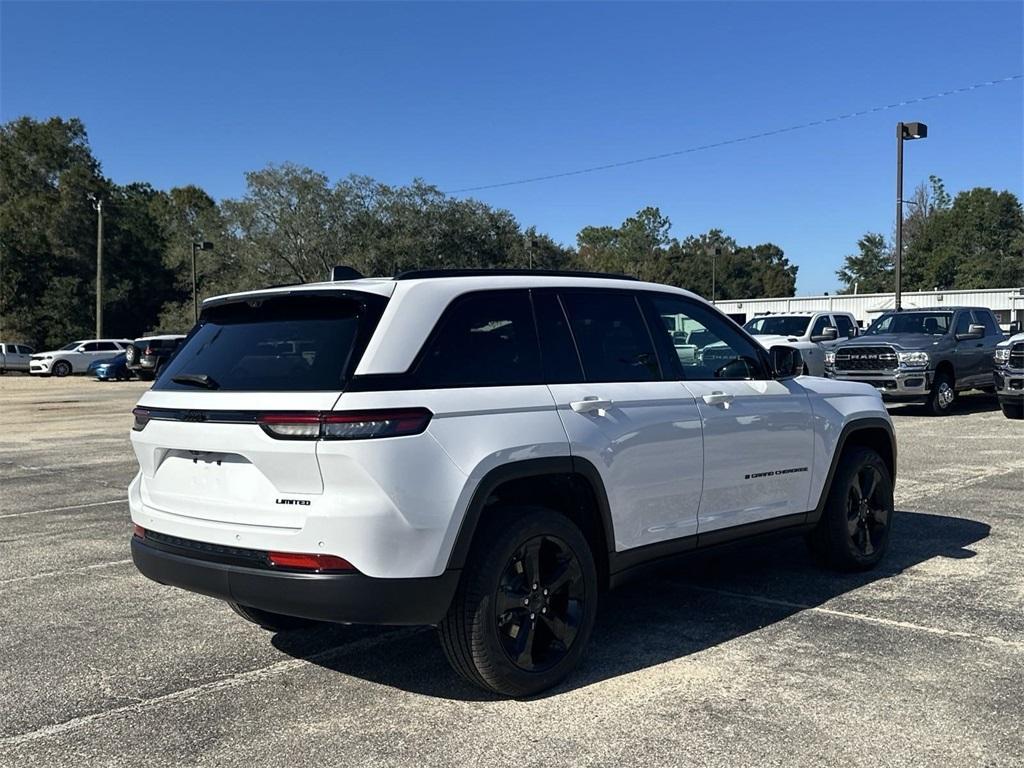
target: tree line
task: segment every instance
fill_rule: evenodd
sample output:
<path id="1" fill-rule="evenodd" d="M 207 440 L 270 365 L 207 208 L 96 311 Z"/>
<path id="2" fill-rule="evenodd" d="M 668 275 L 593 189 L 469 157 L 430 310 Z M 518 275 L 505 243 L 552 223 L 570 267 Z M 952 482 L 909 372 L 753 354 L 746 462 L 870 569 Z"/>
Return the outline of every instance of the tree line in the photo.
<path id="1" fill-rule="evenodd" d="M 245 174 L 245 191 L 239 198 L 217 201 L 196 185 L 163 191 L 143 182 L 119 185 L 104 176 L 81 120 L 57 118 L 39 121 L 24 117 L 0 125 L 0 337 L 47 347 L 93 335 L 97 214 L 91 200 L 104 200 L 104 331 L 111 337 L 187 331 L 192 324 L 191 261 L 193 242 L 212 242 L 213 249 L 199 253 L 197 279 L 199 297 L 272 285 L 324 280 L 334 264 L 347 264 L 367 275 L 389 275 L 412 268 L 528 268 L 615 272 L 676 285 L 719 299 L 794 295 L 797 269 L 775 243 L 744 245 L 718 229 L 680 239 L 670 236 L 671 222 L 655 207 L 644 208 L 618 225 L 588 226 L 580 229 L 573 247 L 562 245 L 546 234 L 521 224 L 512 213 L 475 200 L 450 197 L 420 179 L 404 186 L 391 186 L 362 175 L 333 181 L 313 169 L 290 164 L 274 165 Z M 973 207 L 940 229 L 927 228 L 929 242 L 943 243 L 945 235 L 978 215 Z M 850 264 L 849 276 L 856 282 L 873 275 L 871 263 Z M 933 200 L 933 208 L 957 209 L 957 201 Z M 984 218 L 978 226 L 1004 226 L 996 215 Z M 914 236 L 914 247 L 924 247 L 925 235 Z M 946 266 L 959 276 L 958 262 Z M 972 267 L 972 279 L 986 279 Z"/>
<path id="2" fill-rule="evenodd" d="M 904 291 L 1013 287 L 1024 286 L 1024 215 L 1020 201 L 1012 192 L 977 187 L 950 197 L 941 178 L 931 176 L 928 183 L 918 186 L 911 199 L 904 203 L 902 285 Z M 892 291 L 894 286 L 895 248 L 893 240 L 878 232 L 867 232 L 858 240 L 858 253 L 846 256 L 843 265 L 837 272 L 844 293 L 876 293 Z"/>
<path id="3" fill-rule="evenodd" d="M 655 208 L 646 208 L 617 227 L 584 227 L 573 249 L 530 227 L 525 227 L 510 213 L 476 200 L 450 197 L 419 179 L 406 186 L 391 186 L 361 175 L 334 181 L 316 170 L 291 164 L 273 165 L 246 174 L 243 196 L 218 202 L 196 185 L 161 191 L 144 182 L 118 185 L 103 175 L 81 120 L 56 118 L 40 121 L 25 117 L 0 125 L 0 333 L 2 337 L 48 347 L 94 333 L 96 215 L 91 200 L 104 200 L 104 331 L 107 336 L 134 336 L 148 332 L 185 332 L 192 324 L 191 271 L 192 243 L 209 242 L 214 248 L 199 253 L 197 279 L 199 297 L 272 285 L 324 280 L 334 264 L 347 264 L 367 275 L 391 275 L 411 268 L 535 268 L 618 272 L 685 286 L 710 295 L 713 248 L 718 247 L 716 293 L 719 297 L 793 294 L 797 269 L 774 244 L 742 246 L 719 230 L 679 241 L 669 236 L 670 221 Z"/>

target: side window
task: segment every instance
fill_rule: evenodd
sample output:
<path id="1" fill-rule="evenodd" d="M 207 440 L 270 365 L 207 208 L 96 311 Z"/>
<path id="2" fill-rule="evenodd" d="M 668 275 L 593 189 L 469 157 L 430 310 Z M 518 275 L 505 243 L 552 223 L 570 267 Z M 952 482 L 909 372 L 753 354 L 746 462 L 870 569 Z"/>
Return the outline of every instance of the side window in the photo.
<path id="1" fill-rule="evenodd" d="M 94 352 L 99 351 L 100 344 L 96 342 L 90 342 L 82 346 L 82 352 Z"/>
<path id="2" fill-rule="evenodd" d="M 120 351 L 120 346 L 112 342 L 101 342 L 96 345 L 97 347 L 96 351 Z"/>
<path id="3" fill-rule="evenodd" d="M 425 387 L 461 387 L 532 384 L 541 382 L 540 358 L 529 293 L 525 291 L 488 291 L 468 294 L 455 300 L 446 310 L 426 345 L 415 374 L 418 383 Z"/>
<path id="4" fill-rule="evenodd" d="M 596 291 L 592 292 L 566 292 L 561 297 L 579 353 L 587 382 L 624 382 L 661 380 L 660 370 L 652 339 L 635 297 L 629 293 Z"/>
<path id="5" fill-rule="evenodd" d="M 552 292 L 533 291 L 533 301 L 539 335 L 545 383 L 575 383 L 584 381 L 582 366 L 562 305 L 557 295 Z"/>
<path id="6" fill-rule="evenodd" d="M 809 336 L 813 338 L 822 334 L 825 328 L 831 326 L 831 317 L 828 315 L 820 315 L 813 324 Z"/>
<path id="7" fill-rule="evenodd" d="M 649 296 L 653 311 L 660 319 L 678 364 L 677 373 L 683 380 L 746 379 L 765 378 L 758 348 L 725 318 L 698 303 L 674 295 L 659 294 Z"/>
<path id="8" fill-rule="evenodd" d="M 959 314 L 955 330 L 955 334 L 965 334 L 969 332 L 969 325 L 973 322 L 972 313 L 968 311 L 964 311 Z"/>
<path id="9" fill-rule="evenodd" d="M 845 315 L 835 315 L 834 318 L 839 335 L 839 338 L 850 338 L 854 337 L 854 326 L 850 318 Z"/>
<path id="10" fill-rule="evenodd" d="M 1001 337 L 1002 333 L 991 312 L 983 311 L 975 312 L 976 322 L 985 326 L 985 336 L 997 336 Z"/>

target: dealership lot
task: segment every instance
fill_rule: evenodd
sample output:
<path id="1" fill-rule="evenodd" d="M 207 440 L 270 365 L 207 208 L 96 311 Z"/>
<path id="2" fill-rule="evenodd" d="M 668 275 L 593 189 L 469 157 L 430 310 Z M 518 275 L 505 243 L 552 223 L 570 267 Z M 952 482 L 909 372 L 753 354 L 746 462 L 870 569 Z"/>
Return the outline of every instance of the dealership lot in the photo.
<path id="1" fill-rule="evenodd" d="M 218 602 L 146 581 L 129 562 L 126 486 L 136 468 L 127 439 L 131 406 L 147 385 L 11 376 L 0 379 L 0 542 L 0 766 L 12 765 L 504 765 L 983 765 L 1024 764 L 1024 424 L 1003 419 L 993 397 L 966 395 L 950 418 L 930 418 L 914 405 L 893 408 L 900 448 L 893 550 L 878 572 L 846 576 L 819 571 L 796 539 L 720 554 L 627 586 L 608 596 L 582 670 L 548 695 L 522 702 L 493 698 L 455 679 L 430 629 L 332 628 L 273 636 L 245 623 Z"/>

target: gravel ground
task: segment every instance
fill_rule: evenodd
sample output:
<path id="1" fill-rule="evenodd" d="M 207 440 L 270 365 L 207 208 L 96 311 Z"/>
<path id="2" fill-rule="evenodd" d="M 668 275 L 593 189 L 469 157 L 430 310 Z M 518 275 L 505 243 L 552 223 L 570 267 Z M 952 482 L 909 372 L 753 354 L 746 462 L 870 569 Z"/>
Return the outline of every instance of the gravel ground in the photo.
<path id="1" fill-rule="evenodd" d="M 967 396 L 951 417 L 931 418 L 911 405 L 893 409 L 900 447 L 894 543 L 884 566 L 868 575 L 834 575 L 814 567 L 798 540 L 711 556 L 610 593 L 583 666 L 567 683 L 527 702 L 497 699 L 461 683 L 447 667 L 432 630 L 343 627 L 271 635 L 243 622 L 219 602 L 149 582 L 129 562 L 126 486 L 136 468 L 128 440 L 131 407 L 146 385 L 4 376 L 0 389 L 0 766 L 53 766 L 453 765 L 833 766 L 1024 766 L 1024 423 L 1003 419 L 991 397 Z"/>

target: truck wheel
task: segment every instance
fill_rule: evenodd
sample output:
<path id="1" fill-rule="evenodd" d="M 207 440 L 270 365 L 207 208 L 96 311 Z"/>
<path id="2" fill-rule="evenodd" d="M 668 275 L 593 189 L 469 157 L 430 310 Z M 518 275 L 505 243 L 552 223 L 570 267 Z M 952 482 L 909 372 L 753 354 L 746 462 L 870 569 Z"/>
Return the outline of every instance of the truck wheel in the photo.
<path id="1" fill-rule="evenodd" d="M 930 414 L 937 416 L 947 415 L 956 399 L 956 394 L 953 381 L 949 374 L 944 372 L 938 372 L 934 380 L 932 388 L 927 401 L 927 407 Z"/>
<path id="2" fill-rule="evenodd" d="M 67 362 L 62 360 L 54 363 L 51 368 L 51 374 L 58 377 L 64 377 L 70 375 L 72 372 L 72 366 Z"/>
<path id="3" fill-rule="evenodd" d="M 232 602 L 227 602 L 228 606 L 237 614 L 248 621 L 259 626 L 264 629 L 273 632 L 281 632 L 307 628 L 321 623 L 314 620 L 284 615 L 242 605 Z"/>
<path id="4" fill-rule="evenodd" d="M 1008 399 L 1004 399 L 1000 400 L 1000 405 L 1003 415 L 1009 419 L 1024 419 L 1024 397 L 1015 402 Z"/>
<path id="5" fill-rule="evenodd" d="M 482 688 L 508 696 L 529 696 L 551 687 L 567 676 L 577 665 L 588 642 L 596 615 L 598 592 L 597 571 L 590 547 L 580 530 L 566 516 L 537 506 L 503 510 L 486 524 L 472 550 L 453 602 L 439 627 L 440 641 L 451 666 L 464 678 Z"/>
<path id="6" fill-rule="evenodd" d="M 845 571 L 859 571 L 871 569 L 882 559 L 888 547 L 894 510 L 892 480 L 887 466 L 878 453 L 868 448 L 856 447 L 842 454 L 820 521 L 808 538 L 808 542 L 814 554 L 828 566 Z"/>

